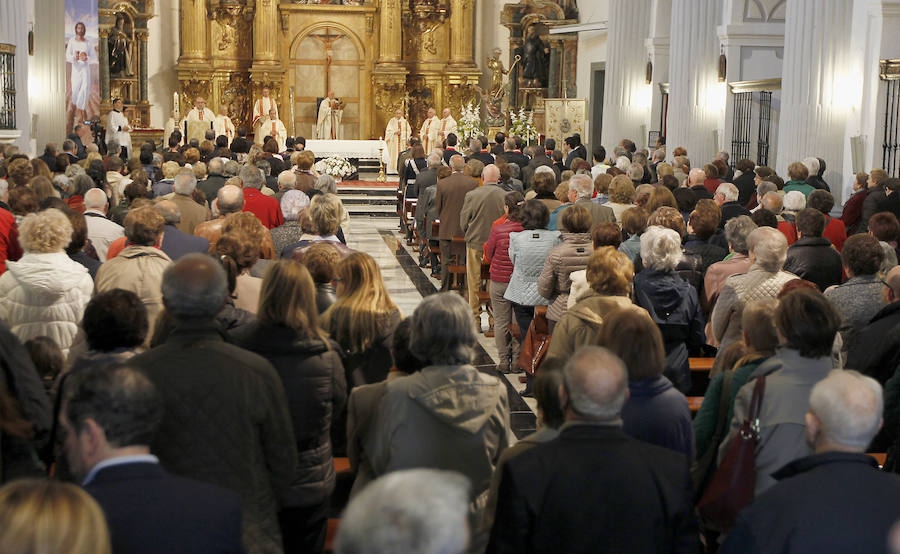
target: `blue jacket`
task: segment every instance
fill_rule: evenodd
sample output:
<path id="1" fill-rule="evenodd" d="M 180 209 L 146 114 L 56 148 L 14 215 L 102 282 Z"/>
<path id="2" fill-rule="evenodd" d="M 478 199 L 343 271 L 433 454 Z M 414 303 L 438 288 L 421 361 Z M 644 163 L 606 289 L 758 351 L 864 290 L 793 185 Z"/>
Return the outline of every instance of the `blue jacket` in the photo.
<path id="1" fill-rule="evenodd" d="M 649 379 L 629 381 L 630 397 L 622 409 L 623 429 L 631 437 L 681 453 L 689 460 L 694 459 L 694 435 L 691 415 L 685 395 L 675 389 L 671 382 L 664 375 Z"/>
<path id="2" fill-rule="evenodd" d="M 508 287 L 504 295 L 506 299 L 521 305 L 530 306 L 549 304 L 549 300 L 541 296 L 538 292 L 538 280 L 550 249 L 560 243 L 560 232 L 543 229 L 536 229 L 509 234 L 509 256 L 514 266 Z"/>
<path id="3" fill-rule="evenodd" d="M 165 227 L 163 240 L 160 249 L 174 261 L 187 254 L 192 253 L 207 253 L 209 250 L 209 241 L 203 237 L 191 235 L 183 232 L 172 225 L 167 224 Z"/>

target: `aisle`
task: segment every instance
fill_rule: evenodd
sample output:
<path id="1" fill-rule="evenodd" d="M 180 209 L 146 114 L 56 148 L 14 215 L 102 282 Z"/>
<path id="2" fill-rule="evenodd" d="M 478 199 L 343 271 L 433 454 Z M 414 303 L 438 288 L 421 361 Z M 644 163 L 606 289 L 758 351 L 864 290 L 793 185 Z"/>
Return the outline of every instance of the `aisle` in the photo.
<path id="1" fill-rule="evenodd" d="M 408 247 L 397 232 L 398 227 L 397 218 L 358 216 L 351 216 L 347 237 L 347 245 L 351 248 L 370 254 L 377 262 L 389 294 L 405 316 L 411 315 L 423 297 L 436 292 L 440 284 L 439 280 L 430 278 L 428 271 L 417 266 L 418 254 Z M 508 385 L 512 428 L 519 439 L 535 430 L 536 403 L 533 398 L 523 398 L 517 393 L 525 387 L 518 382 L 518 375 L 501 375 L 496 371 L 497 353 L 493 338 L 486 338 L 482 333 L 478 334 L 479 343 L 474 362 L 480 371 L 504 378 Z M 483 318 L 483 327 L 487 328 L 486 314 Z"/>

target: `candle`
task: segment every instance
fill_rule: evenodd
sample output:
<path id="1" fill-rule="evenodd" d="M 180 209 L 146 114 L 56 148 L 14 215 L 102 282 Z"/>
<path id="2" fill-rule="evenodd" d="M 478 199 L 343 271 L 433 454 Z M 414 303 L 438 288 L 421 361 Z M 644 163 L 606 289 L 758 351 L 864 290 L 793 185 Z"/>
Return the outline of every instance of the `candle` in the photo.
<path id="1" fill-rule="evenodd" d="M 178 92 L 176 91 L 174 92 L 173 93 L 173 111 L 175 112 L 176 116 L 180 115 L 179 102 Z"/>

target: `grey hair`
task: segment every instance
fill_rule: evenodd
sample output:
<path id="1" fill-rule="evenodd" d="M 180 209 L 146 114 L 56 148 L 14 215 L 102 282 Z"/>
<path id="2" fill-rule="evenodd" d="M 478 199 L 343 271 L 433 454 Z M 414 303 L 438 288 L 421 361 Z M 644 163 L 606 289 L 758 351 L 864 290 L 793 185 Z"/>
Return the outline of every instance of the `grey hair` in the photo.
<path id="1" fill-rule="evenodd" d="M 373 481 L 358 495 L 352 499 L 343 514 L 341 524 L 336 537 L 335 550 L 336 554 L 379 554 L 401 552 L 407 554 L 460 554 L 468 550 L 470 533 L 468 523 L 469 502 L 471 485 L 468 478 L 457 472 L 428 469 L 408 469 L 389 473 Z"/>
<path id="2" fill-rule="evenodd" d="M 228 177 L 233 177 L 238 175 L 242 166 L 237 161 L 233 160 L 228 160 L 224 165 L 223 176 Z"/>
<path id="3" fill-rule="evenodd" d="M 224 164 L 223 158 L 216 157 L 209 160 L 207 167 L 207 171 L 209 175 L 222 175 L 224 170 L 225 162 Z"/>
<path id="4" fill-rule="evenodd" d="M 248 165 L 241 168 L 238 175 L 245 187 L 253 188 L 258 190 L 261 189 L 265 182 L 262 170 L 255 166 Z"/>
<path id="5" fill-rule="evenodd" d="M 70 164 L 65 170 L 64 174 L 71 179 L 80 174 L 85 174 L 84 168 L 77 164 Z"/>
<path id="6" fill-rule="evenodd" d="M 258 160 L 255 164 L 256 167 L 262 171 L 265 177 L 271 175 L 271 165 L 269 161 L 265 160 Z"/>
<path id="7" fill-rule="evenodd" d="M 770 192 L 777 192 L 777 185 L 769 181 L 763 181 L 758 184 L 756 189 L 757 193 L 757 197 L 758 201 L 763 198 L 764 195 Z"/>
<path id="8" fill-rule="evenodd" d="M 68 190 L 71 183 L 71 179 L 63 174 L 59 174 L 54 176 L 53 181 L 52 181 L 55 186 L 63 190 Z M 0 195 L 4 194 L 6 191 L 5 185 L 0 184 Z M 7 181 L 2 180 L 4 184 Z"/>
<path id="9" fill-rule="evenodd" d="M 706 178 L 706 174 L 703 169 L 698 168 L 694 168 L 689 171 L 688 177 L 688 181 L 692 186 L 700 184 L 704 182 Z"/>
<path id="10" fill-rule="evenodd" d="M 569 179 L 569 190 L 574 190 L 576 193 L 578 198 L 590 198 L 593 193 L 594 189 L 593 183 L 589 175 L 581 174 L 576 174 Z"/>
<path id="11" fill-rule="evenodd" d="M 179 172 L 174 178 L 173 187 L 174 193 L 189 196 L 192 194 L 196 187 L 197 183 L 197 179 L 193 173 L 183 172 Z"/>
<path id="12" fill-rule="evenodd" d="M 627 171 L 631 164 L 631 160 L 625 155 L 620 155 L 616 160 L 615 164 L 616 168 L 622 171 Z"/>
<path id="13" fill-rule="evenodd" d="M 330 175 L 326 174 L 321 174 L 317 179 L 314 188 L 324 193 L 337 194 L 337 190 L 336 181 L 334 177 Z"/>
<path id="14" fill-rule="evenodd" d="M 169 265 L 163 274 L 161 288 L 166 311 L 176 319 L 196 318 L 201 319 L 212 319 L 220 312 L 224 305 L 228 292 L 228 284 L 224 268 L 212 258 L 204 254 L 188 254 L 179 259 L 176 263 Z"/>
<path id="15" fill-rule="evenodd" d="M 775 215 L 781 213 L 783 206 L 783 201 L 781 195 L 773 191 L 765 194 L 760 200 L 760 204 L 763 208 L 773 212 Z"/>
<path id="16" fill-rule="evenodd" d="M 724 198 L 726 202 L 732 202 L 737 201 L 739 196 L 739 192 L 737 188 L 734 184 L 725 182 L 719 185 L 716 190 L 716 194 L 721 194 Z"/>
<path id="17" fill-rule="evenodd" d="M 628 384 L 628 373 L 621 359 L 606 348 L 594 346 L 585 346 L 575 352 L 569 359 L 563 369 L 563 383 L 568 396 L 568 406 L 570 410 L 586 419 L 602 421 L 614 420 L 620 417 L 621 411 L 627 398 Z"/>
<path id="18" fill-rule="evenodd" d="M 159 153 L 154 151 L 152 159 L 152 164 L 156 166 L 159 166 L 163 161 L 163 156 Z"/>
<path id="19" fill-rule="evenodd" d="M 741 215 L 730 219 L 725 225 L 724 230 L 726 239 L 733 251 L 745 255 L 748 253 L 747 240 L 748 236 L 758 227 L 749 216 Z"/>
<path id="20" fill-rule="evenodd" d="M 244 197 L 241 190 L 237 187 L 233 185 L 224 185 L 217 193 L 217 202 L 219 210 L 222 214 L 234 213 L 242 211 L 244 203 Z"/>
<path id="21" fill-rule="evenodd" d="M 655 225 L 647 228 L 641 236 L 640 245 L 641 258 L 647 268 L 664 271 L 673 271 L 683 258 L 680 234 L 674 230 Z"/>
<path id="22" fill-rule="evenodd" d="M 465 159 L 461 155 L 457 154 L 451 157 L 449 163 L 451 170 L 455 172 L 461 172 L 465 167 Z"/>
<path id="23" fill-rule="evenodd" d="M 277 178 L 277 182 L 280 189 L 288 190 L 293 189 L 296 183 L 296 173 L 292 170 L 288 169 L 280 172 Z"/>
<path id="24" fill-rule="evenodd" d="M 117 139 L 112 139 L 107 142 L 107 151 L 112 155 L 117 155 L 121 149 L 121 145 Z"/>
<path id="25" fill-rule="evenodd" d="M 174 201 L 168 200 L 160 200 L 153 206 L 163 217 L 167 225 L 175 225 L 181 222 L 182 216 L 180 208 Z"/>
<path id="26" fill-rule="evenodd" d="M 800 191 L 794 190 L 786 193 L 783 200 L 784 209 L 790 211 L 800 211 L 806 207 L 806 196 Z"/>
<path id="27" fill-rule="evenodd" d="M 431 295 L 423 299 L 412 315 L 410 345 L 412 353 L 423 361 L 431 365 L 456 365 L 469 364 L 473 358 L 475 345 L 477 341 L 471 308 L 458 294 L 448 292 Z"/>
<path id="28" fill-rule="evenodd" d="M 520 166 L 516 163 L 508 163 L 508 167 L 510 172 L 510 177 L 514 179 L 519 179 L 521 174 L 521 170 Z M 550 172 L 555 174 L 549 166 Z M 546 166 L 539 166 L 542 167 L 548 167 Z"/>
<path id="29" fill-rule="evenodd" d="M 427 167 L 430 169 L 435 169 L 441 167 L 442 163 L 442 159 L 440 155 L 435 152 L 433 152 L 427 156 Z"/>
<path id="30" fill-rule="evenodd" d="M 852 370 L 832 370 L 826 378 L 818 382 L 812 389 L 809 400 L 809 409 L 821 422 L 821 430 L 824 436 L 830 443 L 864 451 L 878 431 L 882 420 L 883 404 L 883 394 L 881 385 L 875 380 Z"/>
<path id="31" fill-rule="evenodd" d="M 550 166 L 542 165 L 535 168 L 534 175 L 544 174 L 544 173 L 553 175 L 555 179 L 556 176 L 555 171 Z"/>
<path id="32" fill-rule="evenodd" d="M 801 163 L 806 167 L 808 171 L 810 176 L 817 176 L 820 168 L 819 160 L 815 157 L 808 157 L 803 159 Z"/>
<path id="33" fill-rule="evenodd" d="M 471 139 L 469 145 L 470 143 L 470 149 L 474 152 L 478 152 L 482 149 L 482 145 L 480 140 L 476 139 Z"/>
<path id="34" fill-rule="evenodd" d="M 99 153 L 99 146 L 95 143 L 90 143 L 85 146 L 85 151 L 88 153 L 96 152 Z"/>
<path id="35" fill-rule="evenodd" d="M 776 229 L 769 227 L 759 227 L 750 233 L 747 238 L 748 251 L 754 254 L 757 264 L 767 271 L 774 272 L 781 270 L 786 259 L 787 246 L 787 239 L 781 232 Z"/>

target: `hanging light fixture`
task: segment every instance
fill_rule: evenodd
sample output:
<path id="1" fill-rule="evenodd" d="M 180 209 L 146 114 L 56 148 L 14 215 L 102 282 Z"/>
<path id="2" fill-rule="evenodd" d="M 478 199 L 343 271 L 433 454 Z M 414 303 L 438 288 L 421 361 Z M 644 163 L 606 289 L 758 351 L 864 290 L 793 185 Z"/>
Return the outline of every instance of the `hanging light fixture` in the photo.
<path id="1" fill-rule="evenodd" d="M 722 47 L 720 53 L 718 64 L 718 82 L 725 82 L 727 75 L 727 60 L 724 51 L 724 47 Z"/>
<path id="2" fill-rule="evenodd" d="M 645 71 L 645 83 L 649 85 L 652 84 L 653 78 L 653 66 L 652 62 L 650 58 L 648 58 Z"/>

